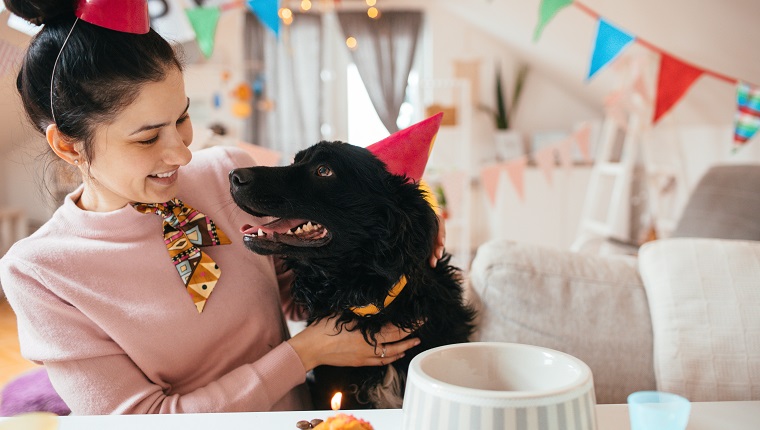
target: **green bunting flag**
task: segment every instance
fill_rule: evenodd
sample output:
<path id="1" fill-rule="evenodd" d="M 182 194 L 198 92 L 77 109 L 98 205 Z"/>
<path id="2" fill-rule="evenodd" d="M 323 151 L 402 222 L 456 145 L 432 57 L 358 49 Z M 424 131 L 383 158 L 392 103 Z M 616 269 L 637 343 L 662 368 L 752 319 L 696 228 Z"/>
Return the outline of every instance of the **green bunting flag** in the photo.
<path id="1" fill-rule="evenodd" d="M 540 37 L 545 27 L 552 18 L 562 9 L 573 3 L 573 0 L 542 0 L 541 2 L 539 14 L 539 21 L 534 33 L 533 42 L 537 41 Z"/>
<path id="2" fill-rule="evenodd" d="M 197 41 L 201 50 L 207 59 L 212 55 L 214 48 L 214 43 L 216 28 L 220 15 L 220 11 L 219 7 L 199 7 L 197 8 L 187 9 L 186 13 L 195 32 Z"/>

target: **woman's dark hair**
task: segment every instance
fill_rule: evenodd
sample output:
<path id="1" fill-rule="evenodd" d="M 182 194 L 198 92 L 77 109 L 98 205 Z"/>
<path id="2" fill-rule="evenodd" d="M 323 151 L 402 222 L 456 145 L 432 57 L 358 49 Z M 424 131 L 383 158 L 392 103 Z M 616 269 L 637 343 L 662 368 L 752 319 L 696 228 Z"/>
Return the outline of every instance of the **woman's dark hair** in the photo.
<path id="1" fill-rule="evenodd" d="M 36 128 L 44 134 L 47 126 L 55 122 L 60 132 L 69 138 L 83 142 L 86 161 L 92 160 L 92 139 L 96 125 L 109 122 L 136 98 L 141 84 L 162 81 L 172 67 L 182 70 L 182 65 L 170 44 L 152 29 L 146 34 L 132 34 L 106 29 L 81 20 L 77 21 L 74 12 L 74 0 L 4 0 L 6 7 L 15 14 L 31 22 L 45 25 L 31 41 L 17 79 L 17 88 L 21 96 L 27 115 Z M 51 77 L 53 86 L 53 114 L 51 110 Z M 54 65 L 59 54 L 58 60 L 53 77 Z M 61 50 L 70 31 L 70 36 Z"/>

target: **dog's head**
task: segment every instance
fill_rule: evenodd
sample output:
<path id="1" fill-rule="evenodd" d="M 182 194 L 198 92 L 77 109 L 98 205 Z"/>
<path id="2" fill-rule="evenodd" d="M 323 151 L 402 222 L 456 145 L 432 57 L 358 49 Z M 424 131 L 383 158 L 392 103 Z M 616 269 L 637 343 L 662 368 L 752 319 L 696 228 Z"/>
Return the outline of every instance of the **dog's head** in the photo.
<path id="1" fill-rule="evenodd" d="M 388 173 L 383 163 L 366 149 L 341 142 L 321 142 L 297 154 L 292 165 L 283 167 L 256 167 L 235 169 L 230 173 L 231 193 L 236 204 L 251 215 L 262 217 L 275 217 L 274 221 L 261 225 L 247 225 L 243 228 L 245 245 L 251 250 L 261 254 L 278 254 L 301 259 L 356 257 L 355 253 L 385 256 L 389 259 L 412 258 L 415 263 L 424 262 L 431 253 L 436 220 L 435 215 L 417 185 L 403 177 Z"/>

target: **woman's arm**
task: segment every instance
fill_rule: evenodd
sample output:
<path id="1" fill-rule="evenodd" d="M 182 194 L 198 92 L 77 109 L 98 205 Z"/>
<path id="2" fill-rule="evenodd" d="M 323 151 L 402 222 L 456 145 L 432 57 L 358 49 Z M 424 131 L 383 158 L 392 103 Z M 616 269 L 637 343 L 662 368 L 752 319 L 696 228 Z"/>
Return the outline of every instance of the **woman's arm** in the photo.
<path id="1" fill-rule="evenodd" d="M 36 362 L 44 364 L 57 392 L 74 414 L 153 413 L 258 411 L 270 410 L 289 392 L 304 381 L 306 372 L 299 357 L 289 344 L 273 345 L 271 350 L 254 362 L 242 365 L 219 377 L 204 386 L 183 394 L 172 393 L 172 385 L 151 381 L 145 374 L 156 371 L 151 369 L 142 370 L 114 340 L 83 313 L 54 294 L 33 276 L 34 270 L 23 263 L 5 260 L 0 273 L 9 300 L 16 314 L 23 355 Z M 200 362 L 214 357 L 196 357 Z M 299 407 L 295 404 L 282 406 Z"/>
<path id="2" fill-rule="evenodd" d="M 287 343 L 283 343 L 254 363 L 243 365 L 205 386 L 184 394 L 165 394 L 172 388 L 159 386 L 149 380 L 126 354 L 113 355 L 57 362 L 44 363 L 56 390 L 73 413 L 78 415 L 107 414 L 199 413 L 253 411 L 268 411 L 288 392 L 305 381 L 305 372 L 297 355 Z"/>

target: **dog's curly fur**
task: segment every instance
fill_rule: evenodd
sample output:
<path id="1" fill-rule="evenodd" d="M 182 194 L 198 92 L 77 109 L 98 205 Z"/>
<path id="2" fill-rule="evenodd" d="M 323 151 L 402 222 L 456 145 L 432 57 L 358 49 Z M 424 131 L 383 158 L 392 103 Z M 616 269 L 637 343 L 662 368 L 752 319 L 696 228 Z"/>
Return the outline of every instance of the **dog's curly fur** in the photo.
<path id="1" fill-rule="evenodd" d="M 390 367 L 332 368 L 321 366 L 315 369 L 312 390 L 315 407 L 328 409 L 330 397 L 336 390 L 344 393 L 343 408 L 400 407 L 406 372 L 411 359 L 424 350 L 447 344 L 465 342 L 472 332 L 474 313 L 463 301 L 460 270 L 449 264 L 450 257 L 447 253 L 433 269 L 428 263 L 437 230 L 437 217 L 416 184 L 405 177 L 389 174 L 383 163 L 366 149 L 340 142 L 321 142 L 297 154 L 292 165 L 283 167 L 256 167 L 237 169 L 230 173 L 231 193 L 237 205 L 254 216 L 272 216 L 278 219 L 264 226 L 265 235 L 257 235 L 255 226 L 245 237 L 245 245 L 255 253 L 280 255 L 296 275 L 292 291 L 296 302 L 306 307 L 309 315 L 308 323 L 336 315 L 342 327 L 360 330 L 371 345 L 377 345 L 376 335 L 387 322 L 412 331 L 422 342 Z M 309 237 L 301 239 L 292 234 L 284 234 L 290 227 L 308 221 L 322 226 Z M 383 308 L 383 302 L 392 287 L 404 274 L 408 284 L 387 308 Z M 372 316 L 357 316 L 350 308 L 375 303 L 382 311 Z"/>

